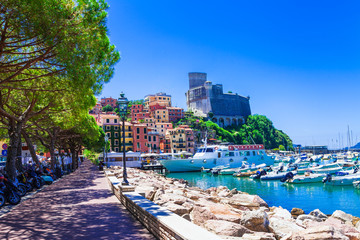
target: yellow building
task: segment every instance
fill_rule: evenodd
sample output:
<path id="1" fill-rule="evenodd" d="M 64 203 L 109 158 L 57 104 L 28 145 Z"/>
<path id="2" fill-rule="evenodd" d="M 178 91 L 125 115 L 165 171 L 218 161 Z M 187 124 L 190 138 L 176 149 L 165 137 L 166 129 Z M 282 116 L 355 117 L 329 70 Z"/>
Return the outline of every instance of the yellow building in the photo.
<path id="1" fill-rule="evenodd" d="M 150 108 L 157 105 L 165 107 L 171 107 L 171 95 L 166 95 L 166 93 L 155 93 L 157 94 L 153 94 L 145 96 L 144 100 L 145 106 L 145 108 Z"/>
<path id="2" fill-rule="evenodd" d="M 172 150 L 174 153 L 178 153 L 184 151 L 194 153 L 194 143 L 193 130 L 186 125 L 181 125 L 177 128 L 173 129 L 167 129 L 166 132 L 166 136 L 170 141 L 170 146 Z"/>
<path id="3" fill-rule="evenodd" d="M 103 129 L 106 135 L 108 136 L 110 144 L 110 150 L 116 152 L 122 152 L 122 142 L 123 138 L 122 123 L 120 120 L 119 116 L 111 114 L 102 114 L 97 116 L 98 118 L 96 119 L 98 123 Z M 125 150 L 128 151 L 133 151 L 133 141 L 132 124 L 128 122 L 125 122 Z"/>
<path id="4" fill-rule="evenodd" d="M 168 123 L 169 121 L 169 113 L 168 109 L 158 109 L 154 111 L 154 117 L 157 123 Z"/>

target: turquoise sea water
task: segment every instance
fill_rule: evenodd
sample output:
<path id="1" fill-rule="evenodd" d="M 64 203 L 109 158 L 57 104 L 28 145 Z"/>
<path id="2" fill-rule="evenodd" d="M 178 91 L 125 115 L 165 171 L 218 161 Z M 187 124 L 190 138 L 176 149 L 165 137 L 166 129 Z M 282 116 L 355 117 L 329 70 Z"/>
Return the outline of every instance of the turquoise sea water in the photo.
<path id="1" fill-rule="evenodd" d="M 191 186 L 196 186 L 205 189 L 212 187 L 222 186 L 220 185 L 226 186 L 230 189 L 236 188 L 240 191 L 258 195 L 267 202 L 269 206 L 280 206 L 291 211 L 292 208 L 297 207 L 303 209 L 307 213 L 315 209 L 319 209 L 326 214 L 331 214 L 336 210 L 341 210 L 352 215 L 360 217 L 360 190 L 356 189 L 352 186 L 330 186 L 319 183 L 292 185 L 282 183 L 279 181 L 267 181 L 255 180 L 248 178 L 238 178 L 228 175 L 215 176 L 198 172 L 189 172 L 187 173 L 171 173 L 165 176 L 169 177 L 187 180 Z"/>

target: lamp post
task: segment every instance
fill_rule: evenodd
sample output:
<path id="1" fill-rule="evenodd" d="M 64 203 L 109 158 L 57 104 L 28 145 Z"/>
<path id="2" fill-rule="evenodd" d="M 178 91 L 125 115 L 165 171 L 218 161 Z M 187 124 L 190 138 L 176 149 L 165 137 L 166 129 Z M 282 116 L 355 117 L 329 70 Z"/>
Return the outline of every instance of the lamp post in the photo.
<path id="1" fill-rule="evenodd" d="M 123 141 L 123 180 L 122 185 L 129 185 L 128 181 L 127 180 L 126 163 L 125 156 L 126 155 L 125 150 L 125 119 L 127 115 L 128 107 L 129 102 L 124 93 L 122 93 L 121 92 L 120 97 L 118 100 L 118 105 L 119 115 L 122 119 L 122 123 Z"/>

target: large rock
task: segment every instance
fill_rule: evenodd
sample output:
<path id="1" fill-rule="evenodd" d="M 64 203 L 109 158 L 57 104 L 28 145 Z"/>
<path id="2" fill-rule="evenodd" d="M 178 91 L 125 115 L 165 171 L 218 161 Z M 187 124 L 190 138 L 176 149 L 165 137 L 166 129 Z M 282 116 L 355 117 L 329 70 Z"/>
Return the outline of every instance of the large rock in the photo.
<path id="1" fill-rule="evenodd" d="M 183 216 L 185 214 L 189 214 L 191 210 L 191 208 L 185 207 L 177 204 L 171 203 L 173 202 L 168 202 L 163 205 L 163 207 L 165 207 L 172 212 L 180 216 Z"/>
<path id="2" fill-rule="evenodd" d="M 271 217 L 275 217 L 287 220 L 291 220 L 292 218 L 291 214 L 288 210 L 284 209 L 281 207 L 272 207 L 270 212 L 269 215 Z"/>
<path id="3" fill-rule="evenodd" d="M 296 222 L 301 222 L 308 219 L 309 220 L 318 222 L 322 222 L 323 220 L 321 218 L 310 215 L 302 214 L 304 215 L 299 215 L 296 220 Z"/>
<path id="4" fill-rule="evenodd" d="M 348 214 L 347 214 L 344 212 L 340 210 L 336 210 L 332 215 L 332 217 L 339 219 L 344 222 L 352 222 L 352 215 Z"/>
<path id="5" fill-rule="evenodd" d="M 216 217 L 208 208 L 195 206 L 191 212 L 190 213 L 190 218 L 192 222 L 198 225 L 202 226 L 205 222 L 209 220 L 213 220 L 217 219 Z"/>
<path id="6" fill-rule="evenodd" d="M 239 224 L 238 224 L 231 222 L 220 220 L 209 220 L 205 222 L 204 227 L 208 230 L 218 235 L 232 236 L 239 237 L 243 236 L 246 233 L 252 233 L 252 231 Z"/>
<path id="7" fill-rule="evenodd" d="M 345 235 L 351 239 L 360 239 L 360 231 L 353 226 L 351 222 L 348 221 L 344 222 L 344 221 L 339 219 L 339 218 L 330 217 L 322 224 L 325 225 L 330 226 L 335 228 L 335 229 L 339 231 L 344 235 Z"/>
<path id="8" fill-rule="evenodd" d="M 269 220 L 269 230 L 273 233 L 274 233 L 277 239 L 279 239 L 288 235 L 304 230 L 305 229 L 299 226 L 291 219 L 286 219 L 278 217 L 271 217 Z"/>
<path id="9" fill-rule="evenodd" d="M 228 204 L 236 208 L 241 209 L 244 207 L 246 207 L 252 209 L 257 209 L 260 207 L 268 207 L 267 203 L 257 195 L 251 195 L 242 193 L 240 194 L 236 194 L 231 197 L 228 201 Z"/>
<path id="10" fill-rule="evenodd" d="M 291 211 L 291 215 L 296 217 L 305 213 L 304 212 L 302 209 L 298 208 L 293 208 Z"/>
<path id="11" fill-rule="evenodd" d="M 135 191 L 142 195 L 146 198 L 151 201 L 153 201 L 154 196 L 156 192 L 156 191 L 155 187 L 149 186 L 137 186 L 135 189 Z"/>
<path id="12" fill-rule="evenodd" d="M 254 211 L 245 211 L 243 212 L 239 223 L 251 230 L 259 232 L 268 232 L 268 228 L 269 222 L 268 218 L 267 213 L 262 210 L 258 210 Z"/>
<path id="13" fill-rule="evenodd" d="M 342 234 L 333 227 L 329 226 L 321 225 L 316 227 L 312 227 L 302 231 L 296 232 L 292 235 L 291 239 L 294 240 L 323 240 L 327 239 L 338 240 L 349 240 L 349 238 Z"/>
<path id="14" fill-rule="evenodd" d="M 255 232 L 251 234 L 246 233 L 243 235 L 241 239 L 244 240 L 276 240 L 276 239 L 273 233 L 257 232 Z"/>
<path id="15" fill-rule="evenodd" d="M 185 197 L 177 195 L 177 194 L 170 193 L 166 193 L 161 195 L 156 200 L 162 200 L 166 202 L 174 202 L 176 204 L 181 205 L 187 201 L 187 199 Z M 155 197 L 153 198 L 155 199 Z M 156 197 L 156 194 L 155 195 Z"/>
<path id="16" fill-rule="evenodd" d="M 327 215 L 326 215 L 319 210 L 320 209 L 316 209 L 312 211 L 308 214 L 316 217 L 318 217 L 324 220 L 328 218 Z"/>
<path id="17" fill-rule="evenodd" d="M 218 220 L 222 220 L 231 222 L 238 223 L 240 222 L 241 216 L 240 214 L 231 214 L 233 215 L 225 214 L 215 214 L 215 215 Z"/>

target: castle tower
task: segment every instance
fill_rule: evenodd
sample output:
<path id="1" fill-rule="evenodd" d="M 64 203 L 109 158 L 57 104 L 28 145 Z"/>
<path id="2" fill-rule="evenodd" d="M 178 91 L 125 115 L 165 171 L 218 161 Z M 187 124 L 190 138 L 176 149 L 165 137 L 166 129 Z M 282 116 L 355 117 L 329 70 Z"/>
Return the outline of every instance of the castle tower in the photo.
<path id="1" fill-rule="evenodd" d="M 194 72 L 190 72 L 189 74 L 188 72 L 189 80 L 189 89 L 191 89 L 197 87 L 203 86 L 207 79 L 207 74 L 205 73 Z"/>

